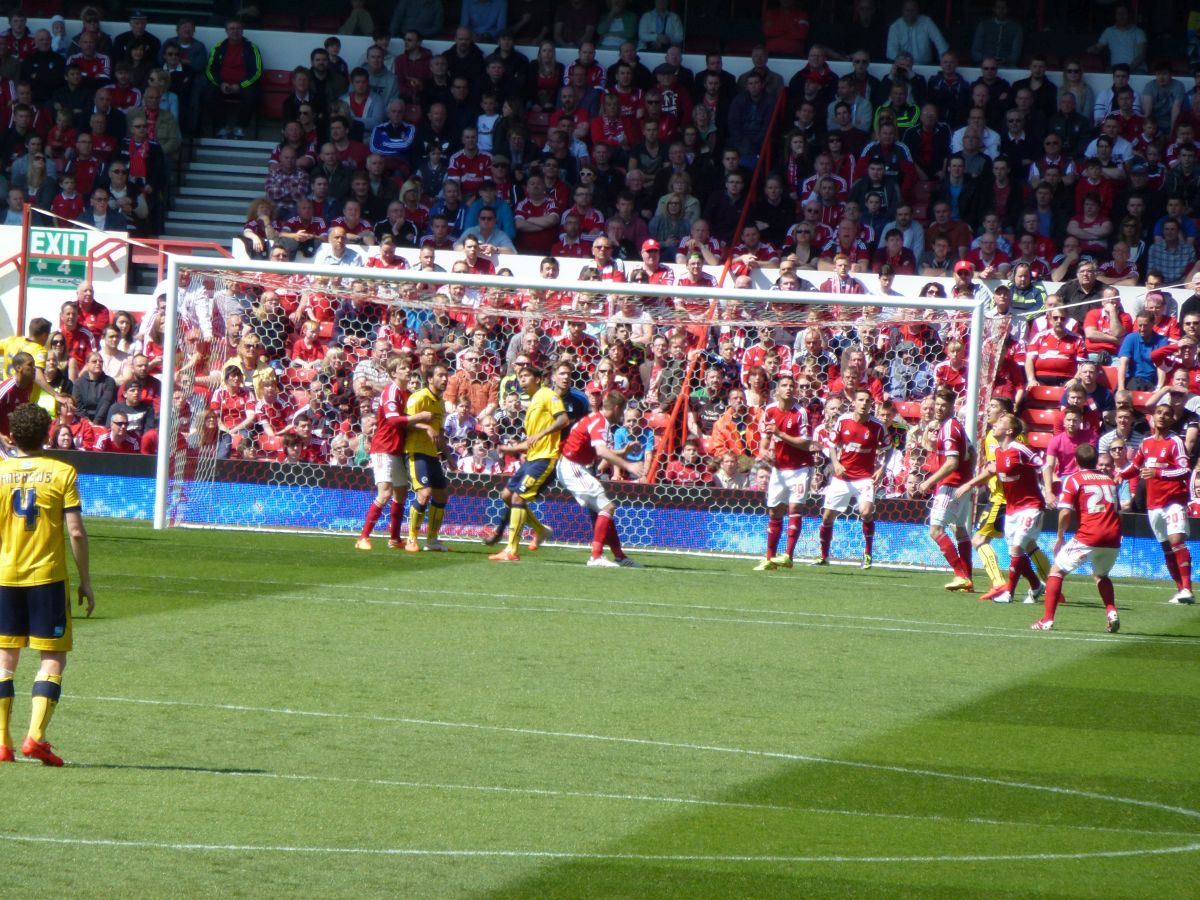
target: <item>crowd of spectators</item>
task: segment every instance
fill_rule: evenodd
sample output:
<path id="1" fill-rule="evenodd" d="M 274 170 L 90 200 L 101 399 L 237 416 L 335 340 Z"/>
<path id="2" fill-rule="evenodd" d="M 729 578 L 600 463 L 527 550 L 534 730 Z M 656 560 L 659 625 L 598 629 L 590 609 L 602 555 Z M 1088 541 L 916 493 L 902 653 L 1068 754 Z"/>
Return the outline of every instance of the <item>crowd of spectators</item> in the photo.
<path id="1" fill-rule="evenodd" d="M 779 289 L 864 295 L 868 270 L 890 294 L 896 274 L 930 277 L 921 296 L 986 296 L 994 319 L 992 395 L 1023 407 L 1040 387 L 1088 386 L 1087 425 L 1095 438 L 1144 392 L 1192 381 L 1195 341 L 1183 330 L 1190 310 L 1156 289 L 1193 280 L 1200 180 L 1194 140 L 1200 85 L 1189 91 L 1160 60 L 1140 93 L 1128 84 L 1145 55 L 1127 58 L 1111 33 L 1112 86 L 1096 94 L 1070 59 L 1056 76 L 1034 52 L 1026 76 L 1009 84 L 998 72 L 1021 55 L 1020 33 L 1001 0 L 975 31 L 981 76 L 969 82 L 939 31 L 909 0 L 891 25 L 860 9 L 863 32 L 841 50 L 805 45 L 799 8 L 786 2 L 764 19 L 766 42 L 751 53 L 751 68 L 735 79 L 715 52 L 695 74 L 683 66 L 678 42 L 631 34 L 666 5 L 636 15 L 619 2 L 589 31 L 572 18 L 590 4 L 567 0 L 565 14 L 539 20 L 553 32 L 531 60 L 515 46 L 520 32 L 493 21 L 497 49 L 485 55 L 483 17 L 463 22 L 444 54 L 424 48 L 417 3 L 397 6 L 403 50 L 391 56 L 393 20 L 352 67 L 331 37 L 294 70 L 280 141 L 267 163 L 263 197 L 251 204 L 241 238 L 249 256 L 336 266 L 439 269 L 434 251 L 453 251 L 455 273 L 502 274 L 509 253 L 543 256 L 543 277 L 558 278 L 560 261 L 579 258 L 579 280 L 701 286 L 715 283 L 704 268 L 730 260 L 731 284 L 747 288 L 764 275 Z M 780 313 L 761 325 L 762 299 L 727 305 L 707 333 L 687 324 L 708 307 L 683 298 L 656 308 L 615 293 L 602 310 L 554 292 L 515 291 L 495 300 L 430 279 L 434 307 L 389 312 L 365 291 L 244 290 L 228 313 L 222 353 L 207 345 L 184 369 L 175 393 L 189 410 L 192 445 L 255 458 L 361 461 L 389 356 L 409 356 L 415 385 L 436 361 L 452 363 L 453 448 L 463 471 L 506 471 L 515 464 L 491 452 L 520 417 L 514 364 L 572 360 L 584 407 L 612 387 L 635 399 L 613 445 L 649 461 L 669 426 L 680 449 L 659 474 L 676 483 L 743 484 L 763 477 L 757 419 L 780 372 L 797 374 L 814 425 L 827 426 L 857 385 L 867 384 L 896 436 L 889 491 L 910 492 L 928 452 L 928 395 L 942 383 L 965 391 L 964 322 L 943 315 Z M 1116 287 L 1146 286 L 1146 304 L 1166 351 L 1121 307 Z M 254 93 L 220 77 L 206 100 L 237 120 Z M 771 50 L 806 56 L 806 64 L 787 82 L 771 65 Z M 615 46 L 620 59 L 606 69 L 595 61 L 597 46 Z M 638 56 L 646 48 L 666 50 L 653 71 Z M 827 62 L 841 55 L 852 68 L 840 78 Z M 915 73 L 913 63 L 939 63 L 931 79 Z M 243 40 L 236 18 L 225 29 L 234 48 Z M 556 49 L 578 47 L 573 63 L 558 63 Z M 867 68 L 886 58 L 891 66 L 882 79 Z M 668 415 L 685 392 L 684 416 Z"/>

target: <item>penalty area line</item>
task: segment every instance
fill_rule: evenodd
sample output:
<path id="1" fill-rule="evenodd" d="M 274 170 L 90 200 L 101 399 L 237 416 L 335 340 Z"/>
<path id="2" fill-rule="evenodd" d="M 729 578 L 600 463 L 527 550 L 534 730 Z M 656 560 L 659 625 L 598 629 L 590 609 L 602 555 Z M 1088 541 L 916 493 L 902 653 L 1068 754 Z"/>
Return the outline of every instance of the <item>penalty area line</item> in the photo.
<path id="1" fill-rule="evenodd" d="M 13 843 L 187 852 L 214 852 L 257 853 L 474 859 L 542 859 L 629 862 L 813 864 L 869 864 L 1009 862 L 1018 861 L 1049 862 L 1173 855 L 1200 851 L 1200 842 L 1172 847 L 1070 853 L 898 855 L 876 856 L 827 855 L 681 854 L 624 853 L 536 850 L 331 847 L 242 844 L 216 844 L 23 835 L 0 835 L 0 840 Z"/>

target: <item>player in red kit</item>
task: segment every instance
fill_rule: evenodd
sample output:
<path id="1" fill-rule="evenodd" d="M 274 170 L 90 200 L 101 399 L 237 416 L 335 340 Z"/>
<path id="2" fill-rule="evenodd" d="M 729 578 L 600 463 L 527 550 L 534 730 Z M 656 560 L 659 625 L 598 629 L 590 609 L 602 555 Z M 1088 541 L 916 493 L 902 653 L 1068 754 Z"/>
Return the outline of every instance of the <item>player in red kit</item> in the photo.
<path id="1" fill-rule="evenodd" d="M 971 545 L 969 532 L 971 507 L 969 496 L 956 497 L 956 492 L 971 477 L 975 452 L 962 425 L 953 415 L 956 396 L 953 390 L 942 387 L 935 392 L 934 417 L 940 422 L 935 450 L 936 470 L 921 482 L 920 493 L 929 493 L 936 486 L 930 513 L 930 535 L 938 545 L 956 577 L 944 586 L 946 590 L 972 593 L 974 589 L 972 578 Z M 954 528 L 955 541 L 947 533 L 948 528 Z"/>
<path id="2" fill-rule="evenodd" d="M 864 542 L 863 569 L 870 568 L 874 530 L 874 492 L 882 467 L 877 461 L 878 452 L 890 445 L 887 427 L 872 415 L 874 399 L 868 389 L 860 388 L 855 392 L 852 413 L 841 416 L 833 427 L 831 452 L 834 474 L 825 490 L 822 521 L 819 529 L 820 555 L 813 565 L 827 565 L 833 534 L 834 522 L 838 513 L 844 512 L 855 502 L 861 519 Z"/>
<path id="3" fill-rule="evenodd" d="M 1169 600 L 1171 604 L 1194 604 L 1191 580 L 1191 557 L 1186 541 L 1188 530 L 1187 506 L 1189 501 L 1189 478 L 1191 471 L 1183 439 L 1172 431 L 1175 420 L 1168 393 L 1155 406 L 1152 417 L 1152 435 L 1144 440 L 1130 464 L 1116 474 L 1124 480 L 1139 475 L 1145 481 L 1147 514 L 1155 537 L 1160 543 L 1167 567 L 1177 586 L 1177 593 Z"/>
<path id="4" fill-rule="evenodd" d="M 610 391 L 602 400 L 600 410 L 589 414 L 575 424 L 562 445 L 556 468 L 558 482 L 568 490 L 579 504 L 590 512 L 594 520 L 591 556 L 586 565 L 593 567 L 641 567 L 638 563 L 624 554 L 613 520 L 617 505 L 608 497 L 603 485 L 590 470 L 597 459 L 602 459 L 636 477 L 639 473 L 638 467 L 608 447 L 606 439 L 609 427 L 621 423 L 625 408 L 625 399 L 618 391 Z M 611 548 L 615 560 L 609 560 L 602 555 L 605 544 Z"/>
<path id="5" fill-rule="evenodd" d="M 1077 447 L 1075 458 L 1079 469 L 1065 478 L 1058 503 L 1059 515 L 1054 561 L 1046 583 L 1044 617 L 1031 625 L 1032 630 L 1047 631 L 1052 629 L 1056 607 L 1061 598 L 1063 576 L 1072 572 L 1085 562 L 1090 560 L 1094 578 L 1107 615 L 1107 631 L 1114 633 L 1119 630 L 1120 624 L 1115 602 L 1113 585 L 1108 575 L 1116 559 L 1121 541 L 1120 522 L 1116 506 L 1116 485 L 1110 477 L 1096 470 L 1098 452 L 1091 444 L 1085 444 Z M 1069 530 L 1076 515 L 1079 522 L 1074 537 L 1064 543 L 1065 532 Z"/>
<path id="6" fill-rule="evenodd" d="M 991 429 L 997 441 L 994 461 L 990 462 L 970 481 L 959 487 L 954 494 L 957 501 L 965 498 L 974 487 L 995 476 L 1004 494 L 1005 510 L 1004 533 L 1010 552 L 1010 563 L 1007 582 L 994 587 L 983 595 L 981 599 L 1002 603 L 1010 602 L 1016 590 L 1020 577 L 1024 576 L 1031 586 L 1024 600 L 1029 604 L 1035 603 L 1042 594 L 1044 587 L 1034 568 L 1031 556 L 1036 550 L 1042 522 L 1043 500 L 1040 485 L 1040 475 L 1044 462 L 1041 453 L 1018 441 L 1023 429 L 1021 421 L 1012 414 L 1001 415 Z"/>
<path id="7" fill-rule="evenodd" d="M 390 505 L 390 526 L 388 548 L 399 549 L 404 547 L 400 532 L 405 504 L 411 484 L 404 452 L 406 425 L 431 421 L 431 412 L 425 411 L 410 416 L 406 413 L 409 396 L 406 386 L 408 366 L 397 357 L 388 364 L 387 371 L 392 380 L 384 389 L 380 397 L 376 430 L 370 444 L 370 457 L 378 493 L 369 506 L 362 531 L 356 542 L 356 550 L 371 550 L 370 536 L 384 509 Z"/>
<path id="8" fill-rule="evenodd" d="M 768 522 L 766 558 L 755 567 L 755 571 L 769 571 L 779 568 L 792 568 L 795 549 L 801 531 L 802 521 L 801 504 L 807 499 L 813 470 L 815 444 L 812 440 L 806 411 L 796 403 L 797 390 L 794 378 L 788 374 L 778 378 L 774 402 L 763 411 L 761 448 L 764 455 L 769 454 L 773 465 L 766 491 Z M 786 553 L 778 555 L 778 546 L 782 531 L 785 508 L 788 514 Z"/>

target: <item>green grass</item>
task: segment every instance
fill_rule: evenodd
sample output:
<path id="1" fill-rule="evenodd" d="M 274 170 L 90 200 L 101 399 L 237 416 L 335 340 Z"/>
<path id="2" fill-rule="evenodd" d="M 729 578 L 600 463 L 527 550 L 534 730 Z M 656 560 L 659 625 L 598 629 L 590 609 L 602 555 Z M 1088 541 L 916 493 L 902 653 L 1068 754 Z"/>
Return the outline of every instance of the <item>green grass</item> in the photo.
<path id="1" fill-rule="evenodd" d="M 984 604 L 940 590 L 945 576 L 838 568 L 755 575 L 746 561 L 643 555 L 644 571 L 586 569 L 583 551 L 552 548 L 508 566 L 487 563 L 482 546 L 459 544 L 452 555 L 354 552 L 351 539 L 184 531 L 158 534 L 143 526 L 92 522 L 97 616 L 76 623 L 76 642 L 50 738 L 69 763 L 60 771 L 22 763 L 0 768 L 5 810 L 0 832 L 4 894 L 92 896 L 426 896 L 1195 897 L 1200 810 L 1200 614 L 1168 605 L 1162 584 L 1120 582 L 1123 633 L 1109 637 L 1090 579 L 1070 578 L 1054 634 L 1028 632 L 1038 608 Z M 24 733 L 34 661 L 26 657 L 19 672 L 13 731 Z"/>

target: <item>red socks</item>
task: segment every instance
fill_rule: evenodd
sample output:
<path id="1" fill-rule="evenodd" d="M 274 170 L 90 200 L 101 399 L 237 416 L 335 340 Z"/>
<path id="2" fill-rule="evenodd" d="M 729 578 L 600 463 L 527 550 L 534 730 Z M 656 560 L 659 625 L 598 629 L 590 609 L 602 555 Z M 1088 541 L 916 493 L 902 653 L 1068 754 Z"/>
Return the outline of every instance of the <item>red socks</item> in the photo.
<path id="1" fill-rule="evenodd" d="M 970 570 L 965 568 L 964 564 L 954 543 L 949 536 L 944 533 L 935 539 L 938 546 L 951 568 L 959 577 L 970 579 Z"/>
<path id="2" fill-rule="evenodd" d="M 1052 575 L 1046 579 L 1046 589 L 1044 597 L 1044 619 L 1053 621 L 1056 607 L 1061 600 L 1062 575 Z M 1110 595 L 1111 597 L 1111 582 L 1109 582 Z M 1100 596 L 1104 597 L 1102 589 Z"/>
<path id="3" fill-rule="evenodd" d="M 786 552 L 789 558 L 793 558 L 797 542 L 802 530 L 802 524 L 803 518 L 800 514 L 789 515 L 787 530 Z"/>
<path id="4" fill-rule="evenodd" d="M 1181 590 L 1191 591 L 1191 560 L 1190 551 L 1185 542 L 1172 547 L 1172 554 L 1178 574 L 1178 582 Z"/>
<path id="5" fill-rule="evenodd" d="M 607 541 L 607 533 L 611 520 L 611 516 L 598 515 L 594 521 L 593 536 L 591 544 L 591 555 L 593 559 L 598 558 L 602 555 L 604 545 Z"/>
<path id="6" fill-rule="evenodd" d="M 401 503 L 393 499 L 390 504 L 390 540 L 400 541 L 403 509 Z"/>
<path id="7" fill-rule="evenodd" d="M 625 557 L 615 524 L 612 517 L 604 517 L 607 521 L 606 542 L 612 551 L 615 559 L 619 561 Z"/>
<path id="8" fill-rule="evenodd" d="M 833 534 L 833 526 L 822 524 L 819 529 L 820 553 L 821 559 L 827 559 L 829 555 Z"/>
<path id="9" fill-rule="evenodd" d="M 782 530 L 782 518 L 769 517 L 768 521 L 767 538 L 767 546 L 766 559 L 772 559 L 777 553 Z"/>
<path id="10" fill-rule="evenodd" d="M 1171 545 L 1167 542 L 1163 542 L 1161 545 L 1166 565 L 1170 574 L 1178 589 L 1182 589 L 1181 579 L 1181 575 L 1177 558 Z"/>
<path id="11" fill-rule="evenodd" d="M 1115 603 L 1115 596 L 1113 583 L 1109 577 L 1105 576 L 1098 580 L 1097 585 L 1100 596 L 1108 612 L 1114 612 L 1116 608 Z"/>
<path id="12" fill-rule="evenodd" d="M 964 569 L 963 578 L 971 579 L 973 574 L 972 545 L 969 539 L 957 542 L 957 547 L 958 555 L 962 561 Z"/>
<path id="13" fill-rule="evenodd" d="M 373 499 L 369 505 L 363 528 L 360 534 L 360 538 L 369 538 L 382 513 L 382 508 Z M 393 512 L 393 521 L 396 518 Z"/>
<path id="14" fill-rule="evenodd" d="M 874 520 L 868 521 L 863 520 L 861 524 L 864 541 L 864 550 L 867 555 L 873 555 L 873 542 L 875 527 Z"/>

